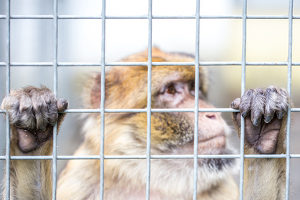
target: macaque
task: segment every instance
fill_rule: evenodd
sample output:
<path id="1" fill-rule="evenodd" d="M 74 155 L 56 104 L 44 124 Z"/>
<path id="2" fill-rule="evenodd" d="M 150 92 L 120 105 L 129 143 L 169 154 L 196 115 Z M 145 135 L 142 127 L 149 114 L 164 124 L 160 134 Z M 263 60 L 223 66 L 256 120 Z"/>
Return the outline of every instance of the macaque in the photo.
<path id="1" fill-rule="evenodd" d="M 240 194 L 247 200 L 282 200 L 285 196 L 285 159 L 245 159 L 244 195 L 239 193 L 237 185 L 231 175 L 238 170 L 236 160 L 231 158 L 207 158 L 198 160 L 197 198 L 203 200 L 237 200 Z M 26 87 L 22 89 L 12 91 L 2 102 L 2 109 L 7 110 L 10 118 L 11 132 L 11 155 L 52 155 L 52 144 L 53 128 L 56 123 L 60 127 L 64 116 L 63 111 L 67 109 L 69 103 L 63 99 L 57 99 L 49 89 L 45 88 Z M 233 120 L 240 135 L 241 114 L 245 120 L 245 154 L 275 154 L 285 153 L 285 140 L 286 114 L 289 104 L 288 94 L 285 90 L 272 86 L 265 89 L 251 89 L 231 103 L 231 107 L 240 111 L 233 114 Z M 152 108 L 194 108 L 195 100 L 195 90 L 199 90 L 199 108 L 214 108 L 206 99 L 208 88 L 207 73 L 204 68 L 200 67 L 199 88 L 195 88 L 195 66 L 152 66 L 152 104 Z M 151 117 L 151 155 L 192 155 L 194 151 L 194 112 L 152 112 Z M 145 155 L 147 139 L 147 113 L 105 113 L 105 135 L 104 150 L 105 155 Z M 151 159 L 150 198 L 154 200 L 190 200 L 193 196 L 194 159 Z M 105 74 L 105 108 L 130 108 L 135 109 L 147 107 L 147 66 L 120 66 L 110 68 Z M 143 159 L 104 159 L 104 200 L 139 200 L 145 198 L 146 190 L 147 162 Z M 40 199 L 47 200 L 52 198 L 52 191 L 51 160 L 12 160 L 10 174 L 11 178 L 10 199 L 18 199 L 27 200 Z M 100 199 L 100 160 L 70 160 L 59 176 L 57 187 L 57 200 L 71 200 L 96 199 Z M 231 130 L 219 113 L 209 112 L 199 112 L 198 127 L 198 154 L 207 155 L 216 154 L 221 155 L 234 153 L 227 140 L 227 135 Z M 74 155 L 99 155 L 100 149 L 100 115 L 95 113 L 88 116 L 83 126 L 84 140 Z M 92 79 L 87 79 L 84 91 L 84 105 L 88 108 L 100 108 L 100 102 L 101 74 L 94 74 Z M 166 53 L 157 48 L 152 48 L 152 62 L 166 62 L 170 61 L 189 62 L 194 61 L 193 57 L 178 53 Z M 129 56 L 121 61 L 136 62 L 147 62 L 147 51 Z"/>

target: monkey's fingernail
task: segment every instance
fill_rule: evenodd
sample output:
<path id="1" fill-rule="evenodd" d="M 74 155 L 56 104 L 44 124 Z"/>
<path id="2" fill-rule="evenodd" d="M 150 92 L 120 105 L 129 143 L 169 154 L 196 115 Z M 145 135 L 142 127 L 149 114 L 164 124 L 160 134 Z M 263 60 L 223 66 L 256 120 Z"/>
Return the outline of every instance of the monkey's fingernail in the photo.
<path id="1" fill-rule="evenodd" d="M 233 102 L 232 100 L 231 107 L 231 108 L 236 109 L 238 109 L 240 104 L 240 98 L 235 99 Z"/>
<path id="2" fill-rule="evenodd" d="M 67 100 L 63 99 L 59 99 L 57 102 L 57 107 L 59 112 L 66 110 L 68 106 L 68 104 Z"/>
<path id="3" fill-rule="evenodd" d="M 267 123 L 268 123 L 272 120 L 273 116 L 269 115 L 270 116 L 266 116 L 264 120 L 266 124 Z"/>
<path id="4" fill-rule="evenodd" d="M 255 126 L 259 126 L 261 120 L 260 119 L 256 119 L 252 121 L 253 125 Z"/>
<path id="5" fill-rule="evenodd" d="M 246 111 L 241 114 L 244 119 L 247 115 L 247 112 Z"/>
<path id="6" fill-rule="evenodd" d="M 284 112 L 278 112 L 277 114 L 277 118 L 280 119 L 282 119 L 284 115 Z"/>
<path id="7" fill-rule="evenodd" d="M 236 107 L 235 106 L 234 102 L 232 102 L 230 106 L 232 108 Z"/>

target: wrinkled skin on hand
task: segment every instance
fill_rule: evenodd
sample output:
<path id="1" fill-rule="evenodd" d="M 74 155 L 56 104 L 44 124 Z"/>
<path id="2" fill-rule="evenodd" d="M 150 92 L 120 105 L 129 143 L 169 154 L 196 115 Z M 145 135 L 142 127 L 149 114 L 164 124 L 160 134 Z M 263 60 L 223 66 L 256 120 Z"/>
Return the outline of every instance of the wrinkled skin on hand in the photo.
<path id="1" fill-rule="evenodd" d="M 52 136 L 53 132 L 53 128 L 57 122 L 61 121 L 64 115 L 59 113 L 67 109 L 68 105 L 67 101 L 63 99 L 56 99 L 54 94 L 47 88 L 44 87 L 40 88 L 27 87 L 20 90 L 12 91 L 10 95 L 5 98 L 2 103 L 2 108 L 8 111 L 9 116 L 10 120 L 10 124 L 16 131 L 16 135 L 18 143 L 19 148 L 23 153 L 27 153 L 37 149 L 40 145 L 46 141 Z"/>
<path id="2" fill-rule="evenodd" d="M 245 92 L 243 96 L 234 100 L 230 106 L 234 109 L 239 109 L 240 113 L 233 113 L 233 119 L 236 125 L 240 127 L 241 119 L 241 114 L 245 119 L 245 137 L 247 144 L 254 148 L 258 152 L 264 154 L 270 154 L 275 153 L 279 135 L 283 120 L 286 115 L 288 109 L 289 101 L 287 92 L 283 89 L 271 86 L 266 89 L 251 89 Z"/>

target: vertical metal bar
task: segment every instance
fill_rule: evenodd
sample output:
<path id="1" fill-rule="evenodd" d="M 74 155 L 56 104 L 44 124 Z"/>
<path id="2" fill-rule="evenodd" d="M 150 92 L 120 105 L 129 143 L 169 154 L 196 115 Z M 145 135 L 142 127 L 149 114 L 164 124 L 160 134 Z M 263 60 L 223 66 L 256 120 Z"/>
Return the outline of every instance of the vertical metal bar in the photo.
<path id="1" fill-rule="evenodd" d="M 199 102 L 199 89 L 198 91 L 199 85 L 199 49 L 200 21 L 200 0 L 196 0 L 196 11 L 195 15 L 196 19 L 196 29 L 195 48 L 195 97 L 194 114 L 195 120 L 194 127 L 194 171 L 193 178 L 194 178 L 193 182 L 194 186 L 193 191 L 193 200 L 197 200 L 197 189 L 198 169 L 198 116 L 198 112 L 199 106 L 198 108 Z"/>
<path id="2" fill-rule="evenodd" d="M 10 38 L 11 30 L 10 25 L 11 15 L 10 0 L 8 0 L 7 3 L 7 39 L 6 43 L 7 47 L 6 70 L 6 94 L 9 95 L 10 91 L 10 64 L 11 60 L 10 55 Z M 10 199 L 10 132 L 9 117 L 7 112 L 6 115 L 6 181 L 6 199 Z"/>
<path id="3" fill-rule="evenodd" d="M 58 88 L 58 72 L 57 68 L 58 46 L 58 16 L 57 18 L 58 12 L 58 2 L 57 0 L 53 0 L 53 10 L 54 14 L 53 25 L 53 38 L 55 43 L 53 55 L 54 56 L 53 61 L 53 91 L 55 95 L 56 96 L 57 96 Z M 53 144 L 52 163 L 52 199 L 54 200 L 56 199 L 57 175 L 57 125 L 55 125 L 53 129 Z"/>
<path id="4" fill-rule="evenodd" d="M 289 95 L 290 97 L 291 95 L 291 88 L 292 68 L 292 50 L 293 22 L 293 0 L 290 0 L 289 3 L 289 30 L 288 49 L 288 79 L 287 88 Z M 290 135 L 291 115 L 291 108 L 289 105 L 287 119 L 287 124 L 286 143 L 286 194 L 286 200 L 290 199 L 289 198 L 289 194 L 290 172 Z"/>
<path id="5" fill-rule="evenodd" d="M 102 24 L 101 53 L 101 100 L 100 104 L 101 116 L 101 128 L 100 132 L 101 136 L 100 140 L 100 200 L 104 200 L 104 152 L 105 124 L 105 74 L 105 47 L 106 43 L 105 41 L 106 25 L 105 21 L 106 11 L 106 0 L 102 0 Z"/>
<path id="6" fill-rule="evenodd" d="M 151 166 L 151 92 L 152 72 L 152 0 L 149 0 L 148 3 L 148 67 L 147 88 L 147 146 L 146 153 L 147 169 L 146 190 L 146 200 L 150 200 L 150 186 Z"/>
<path id="7" fill-rule="evenodd" d="M 241 87 L 241 94 L 244 94 L 245 90 L 246 66 L 246 42 L 247 20 L 247 0 L 244 0 L 243 3 L 243 14 L 242 18 L 243 22 L 243 28 L 242 35 L 243 33 L 242 40 L 242 60 Z M 245 126 L 244 119 L 241 115 L 241 126 L 240 131 L 241 129 L 240 140 L 240 177 L 239 188 L 240 200 L 243 200 L 243 196 L 244 178 L 244 139 L 245 131 L 244 124 Z"/>

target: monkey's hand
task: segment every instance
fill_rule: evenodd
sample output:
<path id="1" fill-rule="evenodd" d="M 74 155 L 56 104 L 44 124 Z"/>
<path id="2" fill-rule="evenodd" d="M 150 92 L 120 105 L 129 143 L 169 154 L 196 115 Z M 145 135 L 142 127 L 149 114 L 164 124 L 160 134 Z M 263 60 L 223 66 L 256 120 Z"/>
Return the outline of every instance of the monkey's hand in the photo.
<path id="1" fill-rule="evenodd" d="M 22 152 L 25 153 L 31 152 L 35 150 L 48 140 L 53 134 L 53 128 L 57 122 L 60 123 L 64 115 L 58 113 L 65 110 L 68 106 L 68 102 L 63 99 L 56 99 L 53 93 L 47 88 L 43 87 L 41 88 L 28 87 L 21 89 L 12 91 L 9 96 L 5 97 L 2 103 L 2 109 L 6 109 L 9 115 L 10 123 L 12 130 L 12 141 L 15 141 Z"/>
<path id="2" fill-rule="evenodd" d="M 245 92 L 243 96 L 234 100 L 231 105 L 232 108 L 240 110 L 240 113 L 233 113 L 233 120 L 239 131 L 240 132 L 241 114 L 245 119 L 245 146 L 253 149 L 257 152 L 263 154 L 271 154 L 276 152 L 283 153 L 284 146 L 283 144 L 285 128 L 286 124 L 286 115 L 288 108 L 289 102 L 288 93 L 283 89 L 271 86 L 266 89 L 251 89 Z M 278 136 L 282 135 L 282 137 L 282 138 Z"/>

